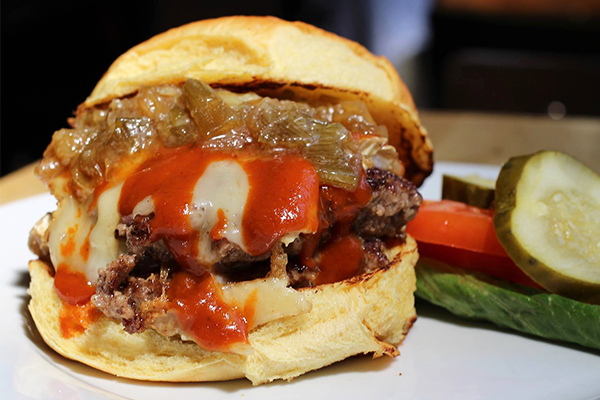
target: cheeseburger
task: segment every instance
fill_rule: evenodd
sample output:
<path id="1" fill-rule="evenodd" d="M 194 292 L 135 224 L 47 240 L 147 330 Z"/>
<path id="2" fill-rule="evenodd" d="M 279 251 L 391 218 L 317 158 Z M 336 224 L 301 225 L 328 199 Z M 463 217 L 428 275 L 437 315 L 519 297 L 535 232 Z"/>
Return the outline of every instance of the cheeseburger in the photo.
<path id="1" fill-rule="evenodd" d="M 416 243 L 405 232 L 405 224 L 415 216 L 422 200 L 416 188 L 432 170 L 432 149 L 408 91 L 386 58 L 376 57 L 357 44 L 306 24 L 267 17 L 232 17 L 197 22 L 163 33 L 119 56 L 69 122 L 70 128 L 56 131 L 36 171 L 58 200 L 57 210 L 43 218 L 31 231 L 30 246 L 40 259 L 30 263 L 30 312 L 45 342 L 61 355 L 118 376 L 150 381 L 211 381 L 246 377 L 255 384 L 291 378 L 357 354 L 394 355 L 416 317 L 414 306 Z"/>

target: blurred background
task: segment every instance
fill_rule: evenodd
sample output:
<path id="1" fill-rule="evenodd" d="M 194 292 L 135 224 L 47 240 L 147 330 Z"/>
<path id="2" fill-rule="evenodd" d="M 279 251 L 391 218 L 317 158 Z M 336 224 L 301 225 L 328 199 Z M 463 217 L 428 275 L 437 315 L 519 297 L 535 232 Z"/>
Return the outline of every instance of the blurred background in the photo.
<path id="1" fill-rule="evenodd" d="M 394 64 L 413 95 L 426 125 L 434 137 L 448 125 L 447 115 L 471 115 L 470 123 L 485 113 L 537 116 L 530 124 L 553 130 L 552 122 L 575 118 L 586 126 L 574 140 L 600 134 L 600 126 L 595 118 L 600 117 L 600 0 L 381 0 L 294 0 L 240 1 L 224 0 L 214 2 L 162 0 L 142 1 L 108 0 L 69 1 L 5 0 L 2 4 L 2 38 L 1 157 L 0 173 L 4 175 L 40 158 L 54 131 L 67 126 L 66 120 L 86 97 L 113 60 L 132 46 L 170 28 L 196 20 L 228 15 L 274 15 L 287 20 L 301 20 L 357 41 L 376 54 L 385 55 Z M 600 148 L 589 148 L 600 141 L 581 143 L 589 158 L 600 157 Z M 458 125 L 454 121 L 455 139 L 463 129 L 479 130 L 479 126 Z M 488 118 L 485 126 L 495 130 L 505 119 L 493 125 Z M 478 162 L 495 161 L 488 157 Z"/>

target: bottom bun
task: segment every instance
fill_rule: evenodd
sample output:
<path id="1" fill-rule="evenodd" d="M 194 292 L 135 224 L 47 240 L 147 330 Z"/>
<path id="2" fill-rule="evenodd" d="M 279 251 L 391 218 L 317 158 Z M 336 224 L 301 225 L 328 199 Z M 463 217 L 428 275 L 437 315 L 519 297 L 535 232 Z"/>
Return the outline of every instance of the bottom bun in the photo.
<path id="1" fill-rule="evenodd" d="M 311 312 L 270 322 L 255 328 L 248 335 L 253 351 L 248 355 L 206 351 L 193 342 L 183 341 L 178 337 L 164 337 L 152 330 L 137 334 L 127 334 L 118 321 L 102 316 L 92 322 L 85 332 L 75 337 L 65 338 L 61 333 L 59 314 L 62 304 L 55 291 L 50 266 L 40 261 L 32 261 L 29 265 L 31 277 L 29 309 L 44 341 L 59 354 L 120 377 L 151 381 L 188 382 L 228 380 L 245 377 L 256 385 L 279 379 L 291 379 L 309 371 L 321 368 L 354 355 L 371 353 L 376 357 L 383 355 L 395 356 L 399 354 L 395 346 L 401 343 L 415 319 L 414 294 L 416 283 L 414 268 L 418 257 L 415 241 L 408 236 L 406 244 L 390 249 L 387 256 L 394 260 L 385 268 L 340 282 L 301 290 L 313 307 Z"/>

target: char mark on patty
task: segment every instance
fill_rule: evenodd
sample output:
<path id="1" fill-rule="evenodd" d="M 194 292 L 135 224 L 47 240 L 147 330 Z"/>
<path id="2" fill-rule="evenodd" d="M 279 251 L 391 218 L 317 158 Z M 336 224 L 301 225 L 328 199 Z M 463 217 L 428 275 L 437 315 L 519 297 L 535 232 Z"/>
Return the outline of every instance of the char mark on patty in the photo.
<path id="1" fill-rule="evenodd" d="M 367 169 L 367 180 L 373 192 L 373 197 L 369 202 L 358 214 L 354 222 L 354 230 L 360 237 L 368 239 L 379 238 L 390 238 L 405 239 L 405 225 L 415 217 L 422 202 L 422 197 L 412 183 L 390 172 L 376 168 Z"/>
<path id="2" fill-rule="evenodd" d="M 99 276 L 96 288 L 96 293 L 91 300 L 96 307 L 108 317 L 121 320 L 125 330 L 129 333 L 136 333 L 141 332 L 152 326 L 153 320 L 157 315 L 161 315 L 166 312 L 168 301 L 166 295 L 166 290 L 170 281 L 169 274 L 167 268 L 162 268 L 158 274 L 152 273 L 146 278 L 131 275 L 132 269 L 137 268 L 139 256 L 129 255 L 120 255 L 119 258 L 98 271 Z"/>

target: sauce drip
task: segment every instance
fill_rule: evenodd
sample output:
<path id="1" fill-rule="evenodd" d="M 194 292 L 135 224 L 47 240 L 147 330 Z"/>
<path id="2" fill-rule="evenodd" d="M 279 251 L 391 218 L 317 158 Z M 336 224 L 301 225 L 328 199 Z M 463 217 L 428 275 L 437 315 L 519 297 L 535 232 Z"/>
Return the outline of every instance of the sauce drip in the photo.
<path id="1" fill-rule="evenodd" d="M 74 271 L 65 263 L 59 264 L 56 272 L 54 278 L 55 289 L 59 297 L 65 302 L 72 305 L 81 305 L 87 303 L 93 294 L 95 294 L 95 287 L 91 284 L 83 273 Z"/>
<path id="2" fill-rule="evenodd" d="M 59 321 L 61 333 L 64 338 L 70 338 L 82 334 L 101 314 L 91 302 L 88 302 L 82 305 L 75 305 L 63 302 L 62 306 L 59 312 Z"/>
<path id="3" fill-rule="evenodd" d="M 217 222 L 212 229 L 210 235 L 212 240 L 215 241 L 219 240 L 223 238 L 223 232 L 227 227 L 227 219 L 222 209 L 218 209 L 217 214 L 218 220 Z"/>
<path id="4" fill-rule="evenodd" d="M 361 242 L 355 234 L 347 234 L 342 236 L 336 236 L 325 245 L 319 252 L 319 272 L 315 282 L 317 285 L 337 282 L 351 277 L 355 275 L 359 272 L 364 255 Z"/>
<path id="5" fill-rule="evenodd" d="M 372 196 L 372 191 L 366 179 L 366 174 L 362 170 L 359 180 L 359 184 L 357 188 L 354 192 L 349 192 L 343 189 L 329 186 L 322 186 L 321 191 L 321 196 L 324 203 L 333 215 L 333 219 L 346 224 L 350 224 L 356 215 L 370 200 Z"/>
<path id="6" fill-rule="evenodd" d="M 179 265 L 184 269 L 200 275 L 204 273 L 206 266 L 199 265 L 197 261 L 198 243 L 198 233 L 191 226 L 189 216 L 191 212 L 190 208 L 195 184 L 210 162 L 217 161 L 225 158 L 222 153 L 212 152 L 207 154 L 196 149 L 185 147 L 184 148 L 166 149 L 156 157 L 142 164 L 141 169 L 126 180 L 122 189 L 119 201 L 119 210 L 121 215 L 131 215 L 136 205 L 150 194 L 154 200 L 155 216 L 150 222 L 151 241 L 156 241 L 163 238 Z"/>
<path id="7" fill-rule="evenodd" d="M 250 184 L 250 189 L 243 218 L 243 236 L 249 254 L 254 255 L 263 254 L 270 250 L 277 240 L 288 233 L 302 230 L 312 232 L 316 231 L 318 226 L 319 179 L 315 169 L 311 163 L 305 159 L 294 155 L 288 155 L 275 159 L 257 159 L 247 163 L 244 168 L 248 175 Z"/>
<path id="8" fill-rule="evenodd" d="M 334 224 L 333 229 L 333 236 L 328 242 L 340 241 L 343 236 L 349 235 L 351 224 L 359 211 L 363 207 L 369 202 L 372 196 L 372 191 L 366 179 L 366 174 L 362 170 L 359 180 L 359 184 L 357 188 L 354 192 L 348 192 L 344 189 L 323 185 L 320 190 L 319 215 L 319 224 L 317 233 L 308 239 L 304 244 L 299 255 L 299 260 L 302 265 L 311 269 L 315 269 L 317 265 L 314 259 L 314 254 L 320 242 L 323 233 Z M 352 241 L 347 243 L 350 244 L 355 243 Z M 324 266 L 319 269 L 328 268 Z"/>
<path id="9" fill-rule="evenodd" d="M 167 292 L 182 330 L 189 335 L 203 348 L 210 351 L 227 351 L 233 343 L 248 343 L 247 332 L 247 320 L 239 311 L 224 303 L 218 294 L 212 277 L 209 273 L 199 277 L 183 271 L 175 274 Z"/>
<path id="10" fill-rule="evenodd" d="M 66 258 L 71 256 L 74 252 L 76 247 L 75 236 L 78 230 L 78 226 L 77 224 L 73 226 L 68 228 L 66 242 L 61 242 L 60 247 L 60 251 L 62 256 Z"/>

